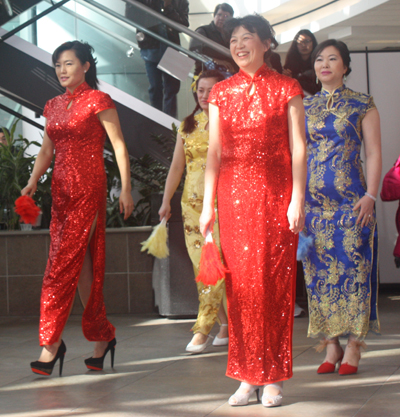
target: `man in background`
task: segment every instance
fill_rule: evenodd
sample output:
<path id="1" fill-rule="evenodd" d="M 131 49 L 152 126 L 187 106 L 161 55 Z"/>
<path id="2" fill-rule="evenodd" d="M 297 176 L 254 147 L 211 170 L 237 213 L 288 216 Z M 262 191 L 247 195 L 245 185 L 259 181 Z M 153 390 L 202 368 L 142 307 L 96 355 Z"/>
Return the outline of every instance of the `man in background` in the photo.
<path id="1" fill-rule="evenodd" d="M 165 44 L 150 36 L 137 30 L 137 39 L 141 55 L 145 63 L 146 71 L 149 82 L 149 96 L 151 105 L 156 108 L 176 118 L 177 114 L 177 97 L 180 87 L 180 81 L 159 69 L 157 67 L 167 47 Z M 168 40 L 176 44 L 180 45 L 179 33 L 162 23 L 155 17 L 149 15 L 127 2 L 126 7 L 126 17 L 135 22 Z M 187 0 L 137 0 L 141 3 L 149 7 L 158 13 L 170 19 L 187 27 L 189 26 L 188 14 L 189 12 L 189 4 Z"/>

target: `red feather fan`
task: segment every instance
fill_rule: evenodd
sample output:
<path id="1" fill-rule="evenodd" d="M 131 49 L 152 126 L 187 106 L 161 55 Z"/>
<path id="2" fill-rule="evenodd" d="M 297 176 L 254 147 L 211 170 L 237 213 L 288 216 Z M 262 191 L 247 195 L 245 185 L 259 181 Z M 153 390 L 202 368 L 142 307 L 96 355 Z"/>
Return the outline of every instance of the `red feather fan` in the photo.
<path id="1" fill-rule="evenodd" d="M 196 279 L 196 282 L 202 282 L 205 286 L 212 285 L 216 285 L 218 281 L 224 278 L 226 273 L 229 273 L 229 269 L 225 268 L 221 261 L 220 254 L 217 245 L 213 242 L 212 237 L 210 232 L 208 232 L 206 238 L 205 243 L 203 246 L 201 254 L 200 263 L 199 273 Z"/>
<path id="2" fill-rule="evenodd" d="M 15 202 L 15 207 L 14 209 L 16 213 L 20 215 L 23 222 L 27 224 L 31 224 L 34 225 L 40 213 L 40 209 L 36 205 L 33 199 L 26 195 L 18 198 Z"/>

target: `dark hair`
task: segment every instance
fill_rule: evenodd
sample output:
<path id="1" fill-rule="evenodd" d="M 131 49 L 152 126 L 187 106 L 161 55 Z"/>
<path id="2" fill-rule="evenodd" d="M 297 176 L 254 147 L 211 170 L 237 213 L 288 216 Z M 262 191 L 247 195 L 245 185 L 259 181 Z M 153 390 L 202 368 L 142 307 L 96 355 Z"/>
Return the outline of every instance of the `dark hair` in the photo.
<path id="1" fill-rule="evenodd" d="M 232 7 L 232 6 L 227 3 L 220 3 L 222 4 L 218 4 L 215 8 L 213 16 L 215 17 L 218 12 L 220 9 L 226 12 L 228 12 L 232 16 L 234 15 L 234 11 Z"/>
<path id="2" fill-rule="evenodd" d="M 8 136 L 10 136 L 10 131 L 5 127 L 0 127 L 0 134 L 1 132 L 3 133 L 7 133 Z"/>
<path id="3" fill-rule="evenodd" d="M 350 53 L 347 46 L 344 42 L 333 39 L 329 39 L 317 45 L 312 54 L 311 58 L 313 67 L 315 63 L 316 59 L 325 48 L 332 46 L 336 48 L 339 52 L 342 59 L 344 66 L 348 69 L 344 75 L 348 76 L 351 72 L 350 63 L 351 62 Z"/>
<path id="4" fill-rule="evenodd" d="M 197 103 L 195 108 L 193 112 L 184 119 L 183 124 L 182 131 L 187 134 L 192 133 L 196 126 L 196 121 L 194 117 L 197 111 L 201 109 L 196 93 L 195 98 Z M 215 78 L 219 82 L 224 80 L 225 78 L 223 74 L 216 70 L 208 70 L 201 73 L 196 81 L 196 90 L 197 92 L 199 82 L 201 79 L 210 78 Z"/>
<path id="5" fill-rule="evenodd" d="M 97 58 L 93 58 L 94 49 L 88 43 L 84 43 L 76 40 L 72 41 L 66 42 L 61 45 L 53 52 L 52 59 L 53 65 L 55 65 L 59 58 L 62 52 L 69 50 L 73 50 L 76 56 L 79 60 L 83 66 L 87 61 L 91 65 L 85 75 L 85 80 L 90 87 L 94 89 L 98 89 L 98 85 L 97 72 L 96 68 Z"/>
<path id="6" fill-rule="evenodd" d="M 298 32 L 295 36 L 287 53 L 284 68 L 290 68 L 297 65 L 295 64 L 302 59 L 300 53 L 298 49 L 297 42 L 301 35 L 309 37 L 312 41 L 312 50 L 316 50 L 315 49 L 318 43 L 316 38 L 310 30 L 304 29 Z"/>
<path id="7" fill-rule="evenodd" d="M 272 27 L 268 21 L 260 15 L 256 14 L 254 15 L 248 15 L 244 17 L 240 18 L 233 18 L 226 21 L 224 25 L 224 30 L 228 39 L 230 39 L 235 29 L 241 26 L 248 30 L 249 32 L 257 34 L 262 42 L 267 40 L 271 40 L 271 44 L 270 48 L 266 52 L 264 56 L 264 60 L 268 58 L 271 53 L 278 45 L 278 43 L 275 38 L 275 33 Z"/>

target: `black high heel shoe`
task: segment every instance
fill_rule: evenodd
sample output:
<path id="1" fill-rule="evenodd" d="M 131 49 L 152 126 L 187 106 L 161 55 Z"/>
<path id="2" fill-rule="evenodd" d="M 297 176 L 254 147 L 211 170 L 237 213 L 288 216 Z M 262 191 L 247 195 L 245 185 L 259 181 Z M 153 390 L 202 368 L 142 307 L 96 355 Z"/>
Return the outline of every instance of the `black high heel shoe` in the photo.
<path id="1" fill-rule="evenodd" d="M 62 375 L 63 364 L 66 351 L 66 345 L 62 340 L 55 357 L 51 362 L 43 362 L 39 361 L 31 362 L 30 366 L 33 372 L 37 374 L 48 376 L 52 374 L 53 369 L 58 359 L 60 360 L 59 373 L 60 378 Z"/>
<path id="2" fill-rule="evenodd" d="M 106 354 L 107 354 L 109 350 L 111 354 L 111 366 L 113 369 L 114 365 L 114 358 L 116 342 L 115 338 L 109 342 L 108 343 L 107 347 L 102 357 L 94 358 L 92 357 L 85 360 L 85 363 L 88 369 L 93 370 L 99 371 L 103 370 L 103 365 Z"/>

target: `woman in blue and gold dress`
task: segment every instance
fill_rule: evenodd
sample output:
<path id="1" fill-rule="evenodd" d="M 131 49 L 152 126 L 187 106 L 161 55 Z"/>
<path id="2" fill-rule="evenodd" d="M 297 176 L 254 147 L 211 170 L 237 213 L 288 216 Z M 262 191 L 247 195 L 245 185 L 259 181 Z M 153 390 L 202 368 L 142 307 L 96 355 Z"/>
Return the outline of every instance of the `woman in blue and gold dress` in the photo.
<path id="1" fill-rule="evenodd" d="M 377 303 L 378 269 L 377 246 L 378 240 L 374 205 L 378 191 L 381 172 L 381 151 L 379 115 L 371 96 L 353 91 L 343 84 L 350 71 L 350 55 L 346 45 L 341 41 L 329 40 L 318 45 L 313 54 L 314 70 L 323 87 L 315 96 L 305 98 L 308 169 L 306 196 L 306 234 L 314 237 L 314 245 L 303 263 L 309 303 L 309 337 L 324 336 L 320 351 L 326 346 L 327 350 L 325 361 L 318 369 L 318 373 L 330 373 L 335 371 L 336 363 L 343 361 L 339 370 L 340 376 L 357 372 L 361 346 L 369 330 L 379 331 Z M 364 176 L 360 151 L 364 142 L 366 161 L 366 181 Z M 338 336 L 349 337 L 345 352 L 340 345 Z"/>

